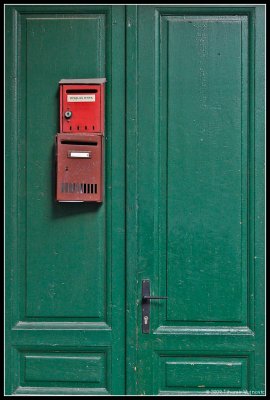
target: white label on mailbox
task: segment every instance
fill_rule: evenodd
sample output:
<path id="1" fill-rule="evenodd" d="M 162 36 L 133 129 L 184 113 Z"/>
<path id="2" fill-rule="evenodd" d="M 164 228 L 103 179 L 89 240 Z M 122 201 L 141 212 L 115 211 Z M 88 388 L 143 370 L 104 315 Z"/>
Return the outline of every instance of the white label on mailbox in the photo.
<path id="1" fill-rule="evenodd" d="M 74 94 L 76 95 L 67 95 L 67 101 L 70 102 L 95 102 L 95 94 L 89 95 L 78 95 Z"/>
<path id="2" fill-rule="evenodd" d="M 74 158 L 90 158 L 90 153 L 88 152 L 76 152 L 70 151 L 69 153 L 69 157 Z"/>

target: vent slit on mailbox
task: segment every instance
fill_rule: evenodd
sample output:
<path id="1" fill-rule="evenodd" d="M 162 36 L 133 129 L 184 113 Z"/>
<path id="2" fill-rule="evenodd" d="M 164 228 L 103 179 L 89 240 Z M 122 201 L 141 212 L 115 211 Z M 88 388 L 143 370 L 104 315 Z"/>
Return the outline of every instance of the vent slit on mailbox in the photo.
<path id="1" fill-rule="evenodd" d="M 61 192 L 64 193 L 72 193 L 91 194 L 97 194 L 97 184 L 85 183 L 78 183 L 62 182 L 61 187 Z"/>

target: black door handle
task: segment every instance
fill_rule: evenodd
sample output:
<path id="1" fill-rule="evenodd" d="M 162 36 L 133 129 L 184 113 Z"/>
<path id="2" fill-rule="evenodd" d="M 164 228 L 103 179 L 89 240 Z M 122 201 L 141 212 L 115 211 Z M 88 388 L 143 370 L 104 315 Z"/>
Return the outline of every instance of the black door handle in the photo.
<path id="1" fill-rule="evenodd" d="M 142 298 L 143 301 L 155 299 L 166 299 L 169 297 L 165 296 L 150 296 L 144 295 Z"/>
<path id="2" fill-rule="evenodd" d="M 150 327 L 150 300 L 161 300 L 169 298 L 166 296 L 151 296 L 150 293 L 150 280 L 143 280 L 142 283 L 142 332 L 145 333 L 149 333 Z"/>

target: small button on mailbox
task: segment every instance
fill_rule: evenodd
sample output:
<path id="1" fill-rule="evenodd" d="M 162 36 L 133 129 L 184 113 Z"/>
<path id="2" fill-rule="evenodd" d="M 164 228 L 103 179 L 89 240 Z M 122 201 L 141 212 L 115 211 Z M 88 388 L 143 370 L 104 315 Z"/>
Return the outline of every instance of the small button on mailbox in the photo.
<path id="1" fill-rule="evenodd" d="M 86 79 L 62 80 L 59 82 L 60 86 L 60 133 L 56 135 L 56 174 L 57 178 L 56 187 L 56 200 L 60 202 L 102 202 L 103 198 L 103 150 L 104 120 L 104 88 L 106 80 L 104 77 L 99 79 Z"/>

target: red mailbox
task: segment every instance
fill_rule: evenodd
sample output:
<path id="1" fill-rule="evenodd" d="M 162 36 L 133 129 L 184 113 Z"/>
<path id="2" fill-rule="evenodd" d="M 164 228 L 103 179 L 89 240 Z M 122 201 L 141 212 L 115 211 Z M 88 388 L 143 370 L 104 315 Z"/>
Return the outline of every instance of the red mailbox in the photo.
<path id="1" fill-rule="evenodd" d="M 104 85 L 107 79 L 101 78 L 102 79 L 60 80 L 60 132 L 56 137 L 56 174 L 57 178 L 56 187 L 56 200 L 62 202 L 102 202 L 103 194 L 103 144 L 104 122 Z"/>
<path id="2" fill-rule="evenodd" d="M 102 171 L 103 157 L 103 137 L 99 135 L 87 134 L 58 134 L 56 137 L 57 161 L 57 184 L 56 195 L 58 201 L 83 202 L 88 201 L 102 202 L 103 175 Z"/>
<path id="3" fill-rule="evenodd" d="M 106 80 L 104 77 L 99 79 L 63 79 L 59 82 L 60 86 L 60 133 L 79 133 L 83 132 L 100 133 L 104 133 L 104 87 Z"/>

